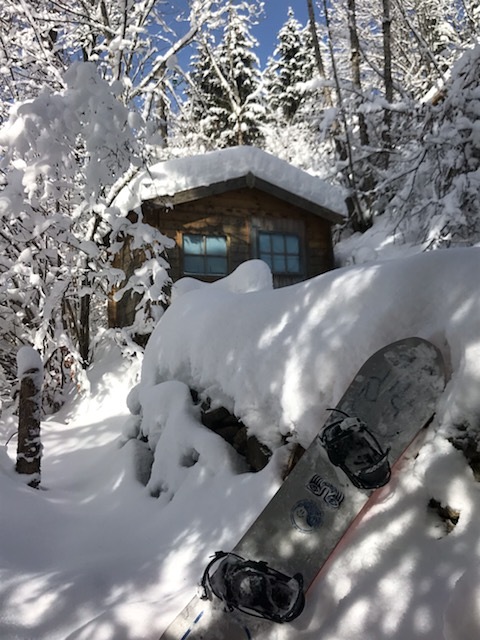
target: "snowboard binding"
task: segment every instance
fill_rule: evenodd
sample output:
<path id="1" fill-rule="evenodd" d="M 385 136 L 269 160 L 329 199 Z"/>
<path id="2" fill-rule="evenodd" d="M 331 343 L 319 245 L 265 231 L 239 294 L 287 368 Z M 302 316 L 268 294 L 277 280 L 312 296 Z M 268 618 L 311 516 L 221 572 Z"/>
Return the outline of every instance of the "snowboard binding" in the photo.
<path id="1" fill-rule="evenodd" d="M 322 443 L 332 464 L 342 469 L 351 481 L 357 488 L 370 490 L 378 488 L 387 484 L 391 476 L 391 470 L 388 456 L 390 449 L 383 450 L 378 441 L 363 421 L 355 417 L 351 417 L 343 411 L 336 409 L 330 409 L 344 415 L 326 427 L 320 437 Z"/>
<path id="2" fill-rule="evenodd" d="M 273 569 L 265 562 L 259 562 L 247 560 L 236 554 L 221 551 L 216 553 L 205 569 L 201 583 L 204 592 L 201 598 L 208 599 L 212 593 L 223 602 L 227 611 L 237 610 L 244 613 L 278 623 L 288 622 L 298 617 L 304 608 L 305 600 L 303 590 L 303 580 L 300 573 L 290 577 Z"/>

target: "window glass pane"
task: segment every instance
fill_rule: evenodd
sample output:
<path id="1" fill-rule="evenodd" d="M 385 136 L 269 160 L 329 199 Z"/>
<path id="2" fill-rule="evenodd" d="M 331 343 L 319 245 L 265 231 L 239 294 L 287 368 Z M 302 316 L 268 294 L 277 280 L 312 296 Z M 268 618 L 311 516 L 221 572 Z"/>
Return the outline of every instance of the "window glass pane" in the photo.
<path id="1" fill-rule="evenodd" d="M 258 232 L 259 258 L 269 265 L 273 273 L 281 273 L 300 274 L 302 270 L 300 256 L 300 242 L 298 236 L 290 234 L 262 232 Z"/>
<path id="2" fill-rule="evenodd" d="M 209 255 L 222 256 L 226 256 L 227 250 L 226 237 L 206 237 L 206 254 Z"/>
<path id="3" fill-rule="evenodd" d="M 184 272 L 187 273 L 201 274 L 205 272 L 204 264 L 204 260 L 203 256 L 184 255 Z"/>
<path id="4" fill-rule="evenodd" d="M 298 254 L 297 256 L 287 256 L 287 272 L 290 273 L 300 273 L 300 262 Z"/>
<path id="5" fill-rule="evenodd" d="M 271 252 L 271 248 L 270 235 L 266 233 L 261 233 L 260 231 L 259 236 L 259 247 L 260 253 L 269 253 Z"/>
<path id="6" fill-rule="evenodd" d="M 211 275 L 223 275 L 227 273 L 227 261 L 225 257 L 217 257 L 207 256 L 205 259 L 206 265 L 206 269 L 205 273 Z"/>
<path id="7" fill-rule="evenodd" d="M 199 235 L 186 235 L 186 233 L 183 237 L 183 242 L 184 250 L 185 254 L 196 255 L 202 255 L 204 252 L 204 247 L 203 236 Z"/>
<path id="8" fill-rule="evenodd" d="M 184 234 L 183 238 L 184 260 L 184 273 L 210 275 L 224 275 L 228 273 L 227 254 L 227 239 L 223 236 L 207 236 L 199 234 Z"/>
<path id="9" fill-rule="evenodd" d="M 273 272 L 278 273 L 285 273 L 286 271 L 286 265 L 285 256 L 283 255 L 278 255 L 274 254 L 273 257 Z"/>
<path id="10" fill-rule="evenodd" d="M 285 240 L 283 235 L 281 234 L 272 234 L 271 239 L 272 241 L 273 253 L 285 253 Z"/>
<path id="11" fill-rule="evenodd" d="M 297 236 L 288 235 L 287 237 L 286 235 L 286 253 L 291 254 L 299 254 L 299 240 Z"/>

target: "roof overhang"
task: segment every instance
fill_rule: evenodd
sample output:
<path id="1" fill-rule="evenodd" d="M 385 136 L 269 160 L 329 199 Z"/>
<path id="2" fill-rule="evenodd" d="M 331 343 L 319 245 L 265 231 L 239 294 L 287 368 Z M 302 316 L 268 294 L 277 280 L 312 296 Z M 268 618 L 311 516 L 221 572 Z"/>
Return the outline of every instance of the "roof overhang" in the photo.
<path id="1" fill-rule="evenodd" d="M 345 217 L 338 213 L 280 187 L 249 172 L 246 175 L 209 184 L 205 186 L 200 186 L 175 193 L 174 195 L 157 196 L 149 201 L 164 207 L 170 207 L 202 199 L 211 196 L 243 188 L 256 189 L 278 198 L 283 201 L 320 217 L 333 224 L 341 224 L 345 222 Z"/>

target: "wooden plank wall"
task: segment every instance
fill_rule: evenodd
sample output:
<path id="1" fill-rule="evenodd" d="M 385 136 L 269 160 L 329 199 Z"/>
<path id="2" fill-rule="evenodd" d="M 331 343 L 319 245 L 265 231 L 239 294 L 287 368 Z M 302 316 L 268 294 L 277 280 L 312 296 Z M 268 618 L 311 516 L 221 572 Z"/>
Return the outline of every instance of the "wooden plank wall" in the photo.
<path id="1" fill-rule="evenodd" d="M 305 271 L 304 278 L 312 277 L 333 268 L 334 265 L 330 223 L 318 216 L 284 202 L 276 197 L 255 189 L 244 188 L 177 205 L 167 210 L 153 201 L 145 202 L 143 206 L 145 221 L 161 230 L 164 234 L 175 239 L 178 245 L 167 253 L 171 268 L 170 273 L 174 281 L 183 275 L 181 250 L 183 233 L 197 233 L 226 235 L 229 243 L 228 248 L 229 271 L 233 271 L 237 266 L 246 260 L 256 257 L 255 233 L 257 229 L 295 233 L 304 239 L 305 254 L 304 259 Z"/>
<path id="2" fill-rule="evenodd" d="M 144 202 L 142 207 L 145 221 L 176 241 L 176 247 L 168 251 L 167 258 L 170 264 L 170 277 L 174 281 L 183 276 L 182 251 L 182 233 L 192 233 L 228 236 L 228 271 L 232 271 L 244 261 L 257 257 L 256 240 L 257 230 L 291 232 L 299 236 L 304 246 L 302 258 L 304 269 L 302 276 L 275 276 L 274 286 L 283 286 L 317 275 L 334 268 L 334 263 L 330 223 L 320 217 L 257 189 L 241 188 L 166 208 L 163 204 L 153 201 Z M 125 294 L 119 303 L 110 298 L 108 306 L 109 326 L 129 326 L 133 321 L 136 298 Z M 114 264 L 130 275 L 142 260 L 143 252 L 139 250 L 132 252 L 127 242 Z"/>

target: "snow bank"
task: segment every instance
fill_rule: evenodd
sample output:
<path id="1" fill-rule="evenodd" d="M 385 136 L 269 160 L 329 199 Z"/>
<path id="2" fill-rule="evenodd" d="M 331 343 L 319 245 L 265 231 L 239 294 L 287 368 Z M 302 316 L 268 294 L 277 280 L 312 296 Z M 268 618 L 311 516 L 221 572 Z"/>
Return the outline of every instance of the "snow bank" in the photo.
<path id="1" fill-rule="evenodd" d="M 113 204 L 125 214 L 139 207 L 142 201 L 159 197 L 172 195 L 187 190 L 218 183 L 252 174 L 259 178 L 337 213 L 346 215 L 345 194 L 341 188 L 332 185 L 258 148 L 247 146 L 240 146 L 210 152 L 195 156 L 174 159 L 159 163 L 140 173 L 118 195 Z"/>
<path id="2" fill-rule="evenodd" d="M 141 388 L 145 389 L 167 380 L 179 380 L 212 400 L 214 406 L 223 405 L 240 418 L 261 441 L 273 448 L 280 446 L 281 436 L 290 435 L 306 447 L 326 417 L 326 407 L 334 406 L 355 373 L 370 354 L 392 341 L 414 335 L 428 339 L 441 348 L 454 373 L 441 405 L 440 419 L 451 424 L 474 421 L 480 414 L 480 397 L 477 392 L 480 379 L 480 342 L 477 323 L 480 316 L 480 249 L 473 248 L 441 251 L 370 265 L 339 269 L 291 287 L 238 294 L 221 283 L 193 289 L 177 297 L 158 324 L 148 344 L 142 368 Z"/>
<path id="3" fill-rule="evenodd" d="M 222 440 L 204 428 L 189 390 L 191 385 L 243 416 L 251 430 L 276 447 L 283 432 L 306 444 L 321 424 L 326 409 L 340 396 L 363 361 L 378 348 L 395 339 L 416 334 L 436 342 L 446 357 L 452 375 L 419 456 L 404 459 L 402 473 L 396 473 L 348 534 L 307 594 L 305 611 L 294 623 L 273 628 L 268 640 L 470 640 L 480 637 L 479 609 L 480 567 L 480 487 L 462 454 L 446 440 L 454 428 L 468 428 L 473 436 L 480 417 L 479 290 L 480 249 L 448 250 L 370 265 L 349 267 L 282 290 L 272 290 L 270 276 L 260 263 L 249 263 L 224 280 L 208 285 L 191 280 L 178 283 L 173 303 L 160 322 L 147 347 L 140 382 L 129 395 L 130 416 L 123 400 L 137 379 L 137 365 L 104 348 L 89 375 L 90 394 L 43 423 L 42 492 L 25 487 L 14 472 L 15 440 L 0 449 L 0 639 L 16 640 L 156 640 L 193 595 L 208 559 L 216 550 L 232 548 L 276 491 L 288 447 L 279 447 L 266 467 L 257 473 L 245 473 L 237 454 Z M 428 505 L 432 499 L 459 512 L 458 522 L 448 536 L 444 521 Z M 4 414 L 0 423 L 0 442 L 15 432 L 16 416 Z"/>
<path id="4" fill-rule="evenodd" d="M 224 278 L 211 283 L 206 283 L 190 277 L 184 277 L 173 284 L 172 289 L 172 302 L 185 293 L 190 291 L 214 287 L 234 293 L 248 293 L 258 291 L 273 290 L 273 279 L 271 271 L 268 265 L 263 260 L 251 260 L 241 264 L 234 272 Z"/>

